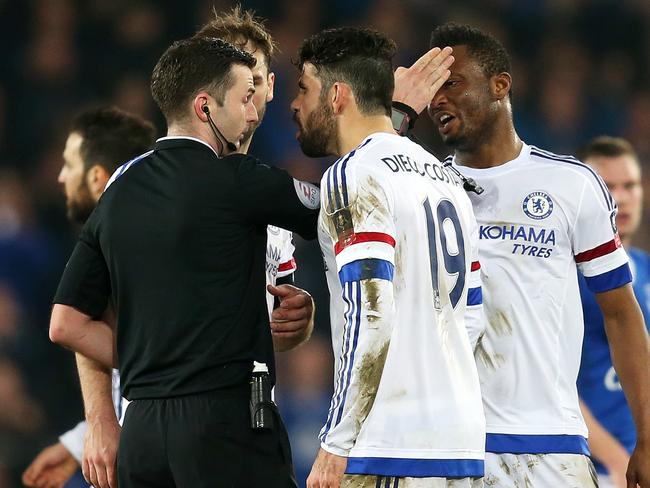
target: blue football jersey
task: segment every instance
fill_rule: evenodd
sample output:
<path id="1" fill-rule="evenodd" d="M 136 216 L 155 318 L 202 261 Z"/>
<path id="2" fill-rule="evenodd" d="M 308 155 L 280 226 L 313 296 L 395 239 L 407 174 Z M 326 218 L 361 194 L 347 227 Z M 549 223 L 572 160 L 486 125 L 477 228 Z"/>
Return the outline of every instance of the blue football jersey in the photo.
<path id="1" fill-rule="evenodd" d="M 584 316 L 585 330 L 581 365 L 578 378 L 578 389 L 580 397 L 584 401 L 598 421 L 631 453 L 636 443 L 636 434 L 633 418 L 612 363 L 602 315 L 594 294 L 589 290 L 583 277 L 579 275 L 579 282 Z M 650 256 L 639 249 L 629 248 L 628 253 L 633 274 L 633 289 L 642 311 L 647 327 L 650 319 Z M 601 473 L 607 472 L 603 465 L 594 460 L 597 471 Z"/>

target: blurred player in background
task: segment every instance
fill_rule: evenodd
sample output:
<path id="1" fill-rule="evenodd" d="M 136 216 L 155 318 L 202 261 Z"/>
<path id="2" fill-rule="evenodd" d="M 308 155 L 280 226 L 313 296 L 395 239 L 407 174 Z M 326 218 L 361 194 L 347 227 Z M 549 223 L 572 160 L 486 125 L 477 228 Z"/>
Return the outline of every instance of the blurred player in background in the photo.
<path id="1" fill-rule="evenodd" d="M 578 390 L 582 403 L 582 409 L 589 432 L 589 446 L 598 476 L 600 488 L 626 488 L 625 475 L 630 455 L 633 451 L 637 438 L 632 413 L 624 395 L 611 359 L 602 315 L 595 296 L 589 289 L 583 277 L 579 277 L 585 327 L 581 366 L 578 378 Z M 641 183 L 641 168 L 638 157 L 630 143 L 620 138 L 601 136 L 592 140 L 578 152 L 579 158 L 597 171 L 608 187 L 618 207 L 616 225 L 623 245 L 628 253 L 633 279 L 633 290 L 645 318 L 646 326 L 650 323 L 650 256 L 642 250 L 632 247 L 632 240 L 640 225 L 643 199 L 643 191 Z"/>
<path id="2" fill-rule="evenodd" d="M 503 46 L 493 37 L 469 26 L 448 24 L 433 30 L 431 46 L 451 46 L 455 60 L 449 78 L 429 103 L 429 113 L 444 143 L 455 151 L 446 162 L 461 166 L 463 171 L 485 189 L 482 195 L 470 195 L 479 225 L 479 247 L 488 326 L 476 351 L 487 424 L 485 484 L 498 487 L 526 486 L 536 488 L 596 485 L 596 476 L 588 456 L 587 429 L 581 415 L 576 386 L 583 330 L 576 268 L 580 270 L 603 312 L 612 354 L 635 419 L 639 439 L 628 470 L 630 485 L 650 486 L 650 347 L 643 317 L 632 291 L 630 267 L 614 225 L 615 205 L 602 180 L 590 168 L 571 157 L 560 156 L 523 143 L 514 129 L 510 96 L 512 81 L 509 58 Z"/>
<path id="3" fill-rule="evenodd" d="M 484 448 L 484 423 L 478 377 L 465 322 L 467 308 L 479 319 L 482 306 L 479 276 L 477 226 L 461 181 L 420 146 L 394 133 L 390 119 L 393 84 L 392 60 L 396 44 L 376 31 L 348 28 L 325 30 L 303 42 L 299 54 L 300 77 L 298 94 L 292 103 L 301 148 L 308 157 L 335 155 L 341 158 L 326 171 L 321 182 L 321 212 L 319 218 L 319 236 L 331 298 L 330 309 L 336 373 L 334 394 L 326 422 L 320 434 L 321 447 L 307 482 L 308 488 L 353 487 L 446 487 L 482 487 Z"/>
<path id="4" fill-rule="evenodd" d="M 64 164 L 58 178 L 65 191 L 68 218 L 73 224 L 83 225 L 95 207 L 110 177 L 120 164 L 148 150 L 155 140 L 155 128 L 151 123 L 113 107 L 87 110 L 81 113 L 74 119 L 63 153 Z M 23 482 L 26 486 L 38 488 L 57 488 L 63 486 L 78 470 L 82 462 L 84 436 L 88 427 L 85 421 L 61 436 L 59 442 L 43 450 L 23 473 Z M 102 369 L 106 379 L 100 374 L 98 381 L 106 381 L 111 415 L 107 419 L 108 428 L 113 423 L 117 429 L 117 417 L 111 401 L 111 372 Z M 65 486 L 86 486 L 82 479 L 77 479 Z M 120 398 L 118 380 L 112 391 L 116 399 Z M 77 357 L 82 369 L 85 358 Z M 92 370 L 86 374 L 94 375 Z"/>

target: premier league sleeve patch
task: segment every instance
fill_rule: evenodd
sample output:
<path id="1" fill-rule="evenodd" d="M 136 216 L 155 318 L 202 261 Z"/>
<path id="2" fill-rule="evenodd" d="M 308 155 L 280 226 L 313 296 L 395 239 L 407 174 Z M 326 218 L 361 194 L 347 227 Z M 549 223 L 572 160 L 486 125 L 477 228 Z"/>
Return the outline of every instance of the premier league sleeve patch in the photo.
<path id="1" fill-rule="evenodd" d="M 524 198 L 522 207 L 525 214 L 530 218 L 537 220 L 545 219 L 551 215 L 554 206 L 553 201 L 547 193 L 540 191 L 536 191 L 531 193 Z"/>
<path id="2" fill-rule="evenodd" d="M 320 205 L 320 191 L 318 187 L 310 183 L 294 179 L 294 187 L 297 195 L 302 204 L 306 207 L 313 210 L 318 209 Z"/>

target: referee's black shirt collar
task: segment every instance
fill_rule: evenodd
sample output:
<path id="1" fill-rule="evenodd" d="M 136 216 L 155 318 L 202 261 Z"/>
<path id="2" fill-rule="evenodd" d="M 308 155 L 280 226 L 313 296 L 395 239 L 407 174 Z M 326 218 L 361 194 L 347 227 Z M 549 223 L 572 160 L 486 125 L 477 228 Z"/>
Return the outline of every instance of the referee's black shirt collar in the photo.
<path id="1" fill-rule="evenodd" d="M 197 138 L 189 136 L 167 136 L 157 139 L 154 148 L 155 150 L 160 149 L 164 149 L 176 147 L 197 147 L 197 145 L 202 146 L 210 150 L 215 155 L 220 158 L 217 152 L 206 142 Z"/>

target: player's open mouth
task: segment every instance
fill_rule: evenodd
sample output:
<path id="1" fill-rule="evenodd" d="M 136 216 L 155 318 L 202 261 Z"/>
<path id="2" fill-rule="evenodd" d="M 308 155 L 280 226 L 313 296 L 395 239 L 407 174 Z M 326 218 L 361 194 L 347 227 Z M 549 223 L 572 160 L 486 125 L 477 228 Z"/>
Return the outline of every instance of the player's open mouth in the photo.
<path id="1" fill-rule="evenodd" d="M 436 120 L 438 123 L 440 134 L 444 134 L 448 133 L 451 128 L 451 125 L 456 118 L 456 117 L 451 114 L 447 112 L 442 112 L 436 115 Z"/>

